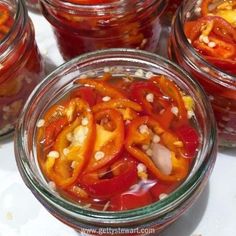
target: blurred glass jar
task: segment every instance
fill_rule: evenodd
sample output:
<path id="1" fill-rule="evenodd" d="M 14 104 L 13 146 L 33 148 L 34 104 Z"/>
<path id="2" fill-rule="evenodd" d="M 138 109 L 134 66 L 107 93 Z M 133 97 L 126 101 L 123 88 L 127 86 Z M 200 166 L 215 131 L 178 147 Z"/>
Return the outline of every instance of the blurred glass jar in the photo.
<path id="1" fill-rule="evenodd" d="M 54 31 L 60 51 L 64 59 L 67 60 L 83 53 L 100 49 L 124 47 L 125 48 L 131 48 L 142 49 L 154 52 L 157 46 L 161 32 L 160 17 L 168 2 L 165 0 L 150 0 L 146 1 L 136 0 L 129 1 L 115 0 L 86 1 L 74 0 L 63 1 L 53 0 L 41 0 L 42 12 L 43 14 L 53 27 Z"/>
<path id="2" fill-rule="evenodd" d="M 165 25 L 170 25 L 171 23 L 171 21 L 177 9 L 183 1 L 184 0 L 169 0 L 168 6 L 167 7 L 165 11 L 165 12 L 164 16 L 165 22 L 164 21 Z"/>
<path id="3" fill-rule="evenodd" d="M 33 89 L 38 83 L 43 75 L 43 64 L 36 45 L 33 25 L 27 14 L 27 10 L 22 2 L 18 0 L 6 0 L 0 3 L 0 79 L 0 138 L 11 132 L 14 128 L 15 123 L 23 105 Z"/>
<path id="4" fill-rule="evenodd" d="M 120 235 L 148 235 L 148 233 L 158 232 L 174 221 L 192 205 L 204 188 L 214 165 L 217 151 L 216 128 L 215 123 L 210 104 L 200 86 L 189 77 L 187 73 L 169 61 L 156 55 L 147 52 L 129 49 L 112 49 L 86 54 L 78 57 L 61 66 L 46 78 L 31 95 L 25 106 L 18 123 L 15 142 L 15 152 L 17 164 L 23 179 L 27 185 L 36 197 L 45 207 L 50 212 L 61 221 L 80 232 L 89 232 L 93 235 L 97 235 L 101 233 L 106 236 L 116 232 Z M 190 173 L 185 181 L 174 191 L 162 200 L 150 205 L 133 210 L 116 212 L 97 211 L 72 202 L 58 194 L 53 186 L 45 180 L 39 167 L 37 158 L 36 143 L 37 134 L 36 130 L 37 122 L 45 111 L 72 90 L 75 86 L 74 82 L 81 75 L 94 73 L 96 77 L 102 75 L 107 67 L 111 68 L 114 75 L 121 76 L 127 74 L 134 74 L 138 69 L 142 69 L 144 73 L 144 79 L 146 78 L 145 74 L 149 73 L 166 75 L 174 81 L 187 94 L 191 96 L 196 104 L 194 109 L 197 126 L 200 136 L 201 143 Z M 95 230 L 93 234 L 91 230 Z"/>
<path id="5" fill-rule="evenodd" d="M 37 12 L 38 13 L 40 8 L 39 1 L 40 0 L 25 0 L 26 4 L 29 9 Z"/>
<path id="6" fill-rule="evenodd" d="M 215 66 L 204 59 L 202 55 L 196 51 L 189 40 L 186 36 L 184 30 L 184 22 L 201 17 L 199 5 L 200 2 L 196 0 L 194 1 L 190 0 L 185 2 L 177 12 L 173 21 L 172 30 L 169 42 L 169 47 L 168 54 L 171 59 L 179 64 L 201 83 L 208 95 L 212 105 L 215 116 L 217 122 L 219 138 L 219 143 L 221 146 L 232 147 L 236 147 L 236 77 Z M 222 67 L 224 66 L 227 70 L 227 64 L 222 63 Z"/>

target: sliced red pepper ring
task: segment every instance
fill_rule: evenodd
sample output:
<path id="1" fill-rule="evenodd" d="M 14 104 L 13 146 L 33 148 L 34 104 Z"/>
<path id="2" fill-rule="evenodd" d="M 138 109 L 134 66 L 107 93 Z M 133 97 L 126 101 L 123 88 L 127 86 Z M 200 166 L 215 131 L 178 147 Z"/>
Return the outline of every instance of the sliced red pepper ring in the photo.
<path id="1" fill-rule="evenodd" d="M 100 177 L 98 173 L 98 172 L 89 173 L 85 174 L 82 174 L 80 180 L 79 178 L 79 183 L 93 196 L 97 197 L 102 198 L 110 197 L 111 195 L 118 194 L 125 191 L 129 189 L 129 187 L 136 183 L 138 178 L 137 173 L 137 168 L 135 163 L 131 161 L 125 160 L 121 160 L 123 161 L 118 161 L 118 163 L 114 163 L 113 165 L 116 169 L 119 168 L 118 173 L 117 175 L 112 175 L 116 171 L 112 169 L 107 173 L 107 175 Z"/>
<path id="2" fill-rule="evenodd" d="M 50 149 L 54 144 L 57 136 L 61 131 L 69 122 L 64 112 L 65 106 L 60 104 L 61 105 L 55 104 L 46 112 L 43 119 L 45 124 L 41 127 L 40 126 L 38 130 L 37 141 L 38 139 L 40 143 L 40 147 L 43 143 L 44 147 L 44 151 L 46 151 Z"/>
<path id="3" fill-rule="evenodd" d="M 170 133 L 163 129 L 158 122 L 149 116 L 144 116 L 142 117 L 138 117 L 131 122 L 128 127 L 127 136 L 125 143 L 126 150 L 135 158 L 137 159 L 145 165 L 149 171 L 151 171 L 154 176 L 163 181 L 168 181 L 170 182 L 175 181 L 179 181 L 185 178 L 188 173 L 189 167 L 188 160 L 181 156 L 175 156 L 180 154 L 173 152 L 178 149 L 178 146 L 173 143 L 180 140 L 176 136 L 173 140 L 174 135 L 166 135 Z M 165 146 L 172 151 L 171 159 L 172 163 L 172 171 L 170 175 L 167 175 L 161 172 L 158 167 L 154 164 L 153 160 L 141 149 L 142 145 L 149 145 L 151 148 L 152 136 L 154 134 L 160 136 L 161 142 L 164 142 Z M 146 132 L 142 132 L 141 128 L 145 124 L 151 130 L 143 130 Z M 169 141 L 168 137 L 170 136 L 171 138 Z M 179 147 L 182 148 L 182 146 Z"/>
<path id="4" fill-rule="evenodd" d="M 94 139 L 95 133 L 95 128 L 92 113 L 87 103 L 81 99 L 75 98 L 74 100 L 73 98 L 65 109 L 69 119 L 73 118 L 69 124 L 57 135 L 55 142 L 45 161 L 42 165 L 45 171 L 48 178 L 53 181 L 59 186 L 63 188 L 67 187 L 74 183 L 81 172 L 88 162 L 91 155 L 91 146 L 93 146 Z"/>
<path id="5" fill-rule="evenodd" d="M 120 112 L 123 116 L 123 119 L 126 120 L 132 120 L 135 116 L 136 118 L 137 114 L 136 112 L 138 112 L 142 111 L 142 107 L 139 104 L 128 99 L 120 98 L 116 99 L 112 99 L 106 102 L 102 102 L 97 104 L 92 108 L 93 112 L 98 112 L 98 111 L 111 108 L 111 109 L 115 109 Z"/>
<path id="6" fill-rule="evenodd" d="M 147 114 L 152 114 L 156 111 L 153 111 L 153 104 L 151 103 L 155 103 L 155 100 L 157 100 L 159 104 L 159 98 L 163 97 L 158 87 L 155 86 L 152 82 L 148 81 L 140 81 L 132 84 L 130 90 L 130 98 L 141 105 Z M 153 96 L 149 99 L 153 100 L 150 103 L 147 98 L 148 94 L 149 95 Z M 163 104 L 160 104 L 159 111 L 163 108 Z"/>
<path id="7" fill-rule="evenodd" d="M 74 89 L 76 90 L 73 90 L 70 96 L 70 98 L 74 98 L 77 97 L 82 99 L 86 101 L 87 101 L 90 106 L 91 107 L 95 105 L 99 99 L 95 89 L 90 87 L 80 86 L 81 87 Z"/>
<path id="8" fill-rule="evenodd" d="M 183 98 L 180 92 L 180 90 L 174 82 L 168 79 L 164 76 L 163 75 L 161 76 L 155 76 L 150 79 L 156 83 L 156 84 L 160 89 L 163 93 L 165 95 L 171 98 L 177 104 L 178 108 L 178 114 L 179 120 L 181 120 L 183 122 L 187 121 L 187 110 L 186 110 Z"/>
<path id="9" fill-rule="evenodd" d="M 210 45 L 200 41 L 201 40 L 195 40 L 193 43 L 194 48 L 198 50 L 199 50 L 200 53 L 204 55 L 218 58 L 227 59 L 234 58 L 236 55 L 236 44 L 234 44 L 227 42 L 215 37 L 209 36 L 208 37 L 209 41 L 213 43 L 214 43 L 214 47 L 210 47 Z"/>
<path id="10" fill-rule="evenodd" d="M 96 125 L 96 139 L 93 152 L 92 153 L 90 161 L 85 171 L 86 172 L 92 172 L 98 169 L 103 167 L 107 164 L 111 162 L 120 152 L 122 148 L 123 144 L 124 136 L 124 124 L 122 116 L 119 112 L 113 109 L 105 109 L 98 112 L 94 114 Z"/>
<path id="11" fill-rule="evenodd" d="M 103 96 L 108 96 L 112 98 L 125 98 L 125 96 L 120 91 L 113 87 L 114 86 L 109 85 L 104 81 L 97 79 L 79 79 L 74 82 L 76 83 L 86 85 L 91 87 L 95 89 Z"/>
<path id="12" fill-rule="evenodd" d="M 198 39 L 199 39 L 199 36 L 203 34 L 208 36 L 213 33 L 217 36 L 222 38 L 222 40 L 230 42 L 236 43 L 236 29 L 228 22 L 221 17 L 215 16 L 206 16 L 204 17 L 198 19 L 198 20 L 191 22 L 186 22 L 185 25 L 185 33 L 188 39 L 189 39 L 193 42 Z M 192 29 L 190 30 L 191 25 Z"/>
<path id="13" fill-rule="evenodd" d="M 142 109 L 142 107 L 137 103 L 125 98 L 119 98 L 117 99 L 112 99 L 109 101 L 96 104 L 96 105 L 92 107 L 93 112 L 98 112 L 98 111 L 111 108 L 111 109 L 115 109 L 115 108 L 119 109 L 130 108 L 136 111 L 140 112 Z"/>
<path id="14" fill-rule="evenodd" d="M 144 81 L 146 82 L 141 81 L 143 82 L 138 82 L 134 83 L 131 87 L 130 93 L 131 99 L 132 99 L 140 104 L 143 108 L 146 114 L 150 115 L 160 122 L 161 125 L 166 128 L 169 128 L 170 124 L 174 117 L 174 115 L 171 111 L 171 107 L 168 100 L 164 99 L 162 94 L 159 88 L 154 83 L 150 81 Z"/>

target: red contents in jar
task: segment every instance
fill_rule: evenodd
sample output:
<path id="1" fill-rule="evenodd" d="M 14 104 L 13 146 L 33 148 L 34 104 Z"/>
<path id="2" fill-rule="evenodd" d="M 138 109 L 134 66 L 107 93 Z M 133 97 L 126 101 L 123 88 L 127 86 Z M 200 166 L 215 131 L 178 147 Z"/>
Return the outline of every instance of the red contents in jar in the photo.
<path id="1" fill-rule="evenodd" d="M 57 9 L 48 5 L 46 1 L 41 1 L 43 13 L 49 22 L 52 24 L 59 48 L 63 57 L 67 60 L 83 53 L 100 49 L 113 48 L 133 48 L 142 49 L 155 52 L 160 37 L 161 29 L 159 18 L 166 5 L 165 1 L 139 1 L 135 0 L 123 2 L 115 1 L 80 1 L 72 0 L 68 2 L 71 2 L 75 4 L 70 11 L 63 6 Z M 110 4 L 110 9 L 106 8 L 104 4 Z"/>
<path id="2" fill-rule="evenodd" d="M 15 23 L 13 14 L 8 6 L 2 3 L 0 5 L 0 78 L 0 136 L 10 132 L 13 128 L 21 109 L 33 88 L 38 83 L 40 78 L 42 75 L 42 66 L 41 59 L 39 55 L 37 47 L 33 38 L 34 35 L 31 29 L 31 23 L 27 23 L 26 29 L 22 29 L 22 37 L 25 37 L 25 41 L 20 38 L 16 39 L 12 34 L 17 34 L 17 32 L 10 31 Z M 12 44 L 9 44 L 9 39 L 13 40 Z M 8 54 L 5 55 L 6 50 L 8 50 Z"/>
<path id="3" fill-rule="evenodd" d="M 194 117 L 186 116 L 191 110 L 193 114 L 194 103 L 191 97 L 187 95 L 172 81 L 162 75 L 155 75 L 149 80 L 136 80 L 135 76 L 131 75 L 118 78 L 110 73 L 106 73 L 98 78 L 82 77 L 75 81 L 75 88 L 63 99 L 48 109 L 37 123 L 38 130 L 36 139 L 38 160 L 42 171 L 45 176 L 51 183 L 55 184 L 56 190 L 67 198 L 82 205 L 99 210 L 113 210 L 118 211 L 138 208 L 155 202 L 167 196 L 186 178 L 189 172 L 199 144 L 199 135 L 196 130 Z M 90 96 L 85 96 L 87 91 Z M 136 93 L 137 89 L 141 92 Z"/>
<path id="4" fill-rule="evenodd" d="M 186 20 L 184 23 L 184 32 L 189 42 L 203 59 L 209 63 L 209 66 L 194 66 L 208 74 L 207 78 L 202 72 L 200 75 L 199 71 L 189 67 L 177 52 L 175 55 L 177 61 L 197 79 L 201 83 L 208 94 L 211 101 L 217 122 L 220 140 L 220 144 L 228 146 L 234 146 L 236 143 L 236 63 L 236 24 L 235 20 L 236 12 L 236 1 L 226 0 L 227 1 L 204 0 L 195 7 L 193 14 L 189 12 L 186 15 Z M 213 70 L 218 69 L 218 75 Z M 197 59 L 193 59 L 195 64 Z"/>

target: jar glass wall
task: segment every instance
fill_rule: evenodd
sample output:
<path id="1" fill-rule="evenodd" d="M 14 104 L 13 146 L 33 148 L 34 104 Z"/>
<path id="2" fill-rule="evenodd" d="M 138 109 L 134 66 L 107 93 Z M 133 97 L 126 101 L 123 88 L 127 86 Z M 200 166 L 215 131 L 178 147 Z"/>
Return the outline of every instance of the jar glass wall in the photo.
<path id="1" fill-rule="evenodd" d="M 103 228 L 105 233 L 107 229 L 116 230 L 123 230 L 123 232 L 134 232 L 133 235 L 146 235 L 149 233 L 141 233 L 142 229 L 149 229 L 158 232 L 175 220 L 184 212 L 188 209 L 201 192 L 206 184 L 215 162 L 217 148 L 215 123 L 212 115 L 211 108 L 206 96 L 198 84 L 191 79 L 184 71 L 169 61 L 156 55 L 147 52 L 128 49 L 114 49 L 95 52 L 83 55 L 61 66 L 51 74 L 34 90 L 26 104 L 18 124 L 15 142 L 15 151 L 17 164 L 24 181 L 39 201 L 57 218 L 80 232 L 84 232 L 88 229 L 94 229 L 98 234 Z M 173 80 L 181 89 L 191 96 L 196 104 L 194 109 L 201 142 L 198 151 L 197 156 L 190 173 L 186 180 L 172 193 L 166 198 L 160 201 L 144 207 L 133 210 L 117 212 L 111 211 L 99 211 L 87 208 L 72 202 L 58 194 L 44 178 L 38 164 L 37 157 L 36 143 L 37 123 L 43 112 L 74 88 L 74 81 L 81 75 L 94 73 L 97 76 L 102 75 L 107 67 L 112 68 L 113 72 L 121 76 L 127 74 L 134 74 L 138 69 L 142 69 L 144 73 L 144 79 L 146 73 L 162 74 L 167 76 Z M 103 235 L 110 235 L 108 232 Z"/>
<path id="2" fill-rule="evenodd" d="M 52 26 L 55 34 L 60 51 L 64 59 L 67 60 L 83 53 L 100 49 L 124 47 L 125 48 L 131 48 L 142 49 L 154 52 L 155 51 L 160 37 L 161 29 L 159 18 L 166 6 L 168 1 L 161 0 L 157 0 L 139 1 L 141 0 L 125 1 L 118 0 L 112 1 L 99 1 L 96 5 L 91 1 L 73 1 L 43 0 L 41 2 L 43 14 Z"/>
<path id="3" fill-rule="evenodd" d="M 36 45 L 33 25 L 27 14 L 26 8 L 21 1 L 15 0 L 7 0 L 0 3 L 0 16 L 1 20 L 0 25 L 0 135 L 1 137 L 6 135 L 13 130 L 21 109 L 32 90 L 40 80 L 43 74 L 43 64 Z"/>
<path id="4" fill-rule="evenodd" d="M 203 16 L 205 9 L 204 7 L 201 11 L 201 1 L 186 1 L 177 12 L 173 21 L 172 30 L 169 42 L 169 57 L 180 65 L 185 69 L 196 79 L 201 83 L 208 95 L 212 105 L 217 123 L 219 136 L 219 144 L 223 146 L 232 147 L 236 147 L 236 79 L 234 69 L 235 60 L 226 59 L 227 55 L 230 55 L 233 51 L 231 49 L 227 50 L 228 45 L 225 47 L 226 51 L 222 54 L 219 54 L 221 49 L 216 45 L 220 42 L 219 38 L 223 39 L 226 37 L 227 33 L 223 37 L 212 31 L 213 36 L 211 36 L 211 30 L 209 27 L 208 37 L 200 37 L 196 29 L 197 23 L 195 22 L 189 30 L 185 32 L 183 29 L 189 21 L 189 25 L 195 20 L 202 21 L 202 31 L 207 22 L 219 21 L 214 25 L 217 27 L 218 22 L 222 22 L 226 25 L 221 30 L 226 31 L 229 24 L 221 17 L 212 15 L 207 16 Z M 191 41 L 186 35 L 187 32 L 198 37 Z M 218 43 L 210 42 L 210 39 L 216 41 L 218 36 Z M 206 49 L 195 49 L 195 47 L 200 47 L 200 46 Z M 197 40 L 201 40 L 202 39 L 199 45 Z M 221 23 L 218 27 L 222 27 Z M 232 28 L 234 32 L 236 32 L 234 28 Z"/>
<path id="5" fill-rule="evenodd" d="M 40 0 L 24 0 L 26 3 L 27 7 L 31 10 L 36 11 L 38 13 L 40 8 L 39 1 Z"/>

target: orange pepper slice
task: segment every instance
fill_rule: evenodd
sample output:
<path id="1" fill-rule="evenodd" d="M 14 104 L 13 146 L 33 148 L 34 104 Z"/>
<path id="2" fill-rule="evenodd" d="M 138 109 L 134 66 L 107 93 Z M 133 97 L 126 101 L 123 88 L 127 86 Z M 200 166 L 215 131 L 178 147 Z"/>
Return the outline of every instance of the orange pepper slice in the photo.
<path id="1" fill-rule="evenodd" d="M 163 129 L 158 122 L 149 116 L 141 116 L 143 117 L 138 117 L 131 122 L 128 127 L 127 136 L 125 142 L 125 147 L 128 152 L 134 157 L 141 162 L 151 171 L 154 176 L 160 180 L 170 182 L 183 180 L 187 176 L 189 168 L 189 163 L 187 159 L 181 156 L 175 156 L 179 154 L 178 153 L 177 147 L 173 145 L 173 142 L 179 141 L 178 137 L 177 137 Z M 175 153 L 174 157 L 172 157 L 172 163 L 173 167 L 171 175 L 166 175 L 159 170 L 152 160 L 140 147 L 145 144 L 150 145 L 151 143 L 151 139 L 148 134 L 142 134 L 139 129 L 141 125 L 147 125 L 150 130 L 154 133 L 160 137 L 165 146 Z"/>

